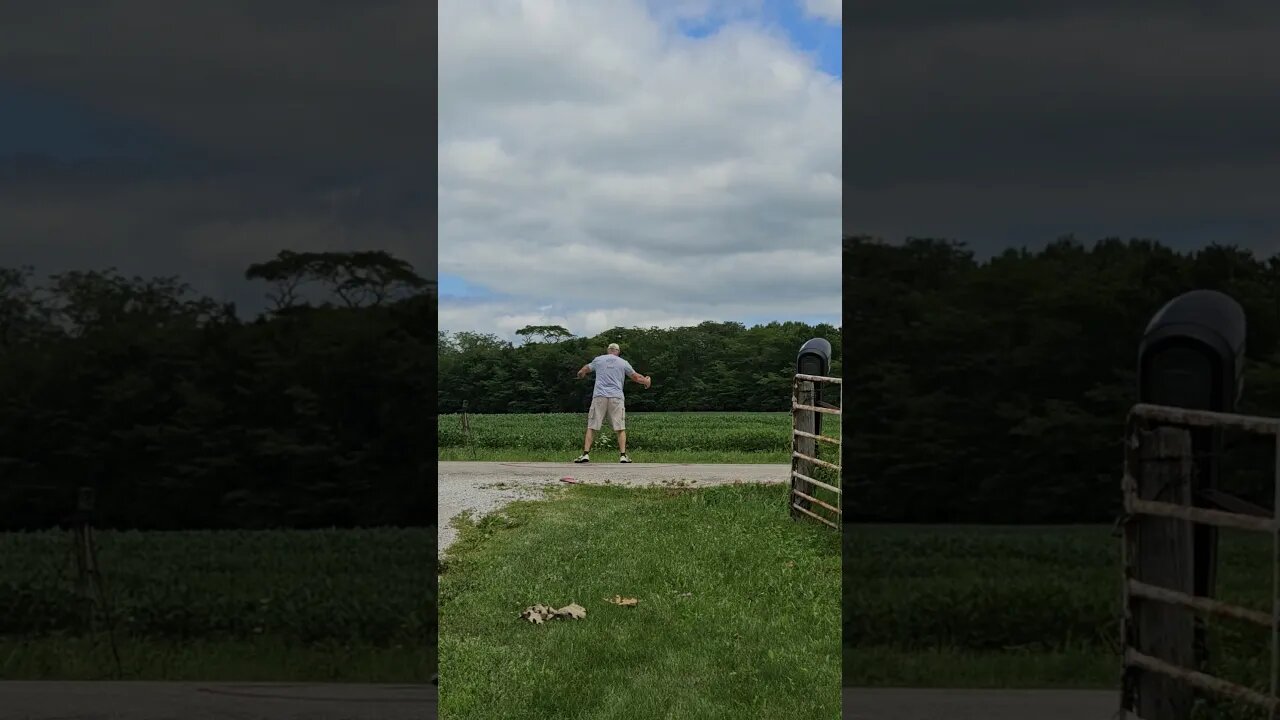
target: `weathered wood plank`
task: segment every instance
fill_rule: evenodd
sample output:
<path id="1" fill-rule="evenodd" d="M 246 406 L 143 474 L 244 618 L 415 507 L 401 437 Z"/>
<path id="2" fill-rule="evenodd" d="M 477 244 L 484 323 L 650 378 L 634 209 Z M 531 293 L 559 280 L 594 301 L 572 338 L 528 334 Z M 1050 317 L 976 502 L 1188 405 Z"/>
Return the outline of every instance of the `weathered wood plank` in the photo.
<path id="1" fill-rule="evenodd" d="M 1175 591 L 1130 579 L 1129 584 L 1129 591 L 1133 596 L 1166 604 L 1183 606 L 1199 612 L 1242 620 L 1270 628 L 1273 620 L 1271 614 L 1235 605 L 1210 598 L 1201 597 Z"/>
<path id="2" fill-rule="evenodd" d="M 1137 664 L 1145 670 L 1137 679 L 1137 714 L 1145 720 L 1185 720 L 1190 717 L 1194 701 L 1193 686 L 1158 668 L 1189 668 L 1195 666 L 1195 617 L 1189 608 L 1147 601 L 1137 603 L 1134 658 L 1153 658 L 1160 666 Z M 1193 524 L 1181 514 L 1148 513 L 1135 519 L 1139 543 L 1133 579 L 1145 584 L 1189 595 L 1194 594 Z M 1130 502 L 1139 513 L 1143 502 L 1173 506 L 1190 504 L 1192 495 L 1192 458 L 1190 433 L 1185 429 L 1160 427 L 1139 434 L 1139 464 L 1136 487 L 1137 497 Z"/>

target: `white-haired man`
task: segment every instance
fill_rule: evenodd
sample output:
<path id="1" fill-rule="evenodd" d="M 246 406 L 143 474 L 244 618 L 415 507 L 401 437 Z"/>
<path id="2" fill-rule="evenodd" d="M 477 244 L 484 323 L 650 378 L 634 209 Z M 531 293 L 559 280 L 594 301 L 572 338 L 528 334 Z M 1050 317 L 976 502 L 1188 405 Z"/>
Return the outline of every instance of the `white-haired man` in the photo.
<path id="1" fill-rule="evenodd" d="M 573 462 L 578 463 L 590 462 L 589 454 L 596 431 L 600 430 L 606 415 L 617 436 L 621 463 L 631 463 L 626 451 L 625 411 L 623 386 L 627 377 L 648 389 L 651 385 L 651 378 L 637 373 L 628 361 L 620 357 L 620 346 L 616 343 L 610 343 L 606 354 L 598 356 L 580 369 L 577 375 L 580 380 L 593 371 L 596 375 L 593 396 L 588 416 L 588 425 L 585 436 L 583 454 Z"/>

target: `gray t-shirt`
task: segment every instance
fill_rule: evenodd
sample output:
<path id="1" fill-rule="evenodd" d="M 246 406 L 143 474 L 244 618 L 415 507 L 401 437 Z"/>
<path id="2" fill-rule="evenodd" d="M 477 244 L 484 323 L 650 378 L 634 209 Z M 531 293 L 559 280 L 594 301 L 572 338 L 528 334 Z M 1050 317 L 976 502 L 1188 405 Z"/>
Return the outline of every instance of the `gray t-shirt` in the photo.
<path id="1" fill-rule="evenodd" d="M 635 371 L 630 364 L 619 356 L 608 354 L 598 356 L 591 361 L 590 366 L 595 375 L 594 397 L 618 398 L 624 398 L 623 386 L 627 377 Z"/>

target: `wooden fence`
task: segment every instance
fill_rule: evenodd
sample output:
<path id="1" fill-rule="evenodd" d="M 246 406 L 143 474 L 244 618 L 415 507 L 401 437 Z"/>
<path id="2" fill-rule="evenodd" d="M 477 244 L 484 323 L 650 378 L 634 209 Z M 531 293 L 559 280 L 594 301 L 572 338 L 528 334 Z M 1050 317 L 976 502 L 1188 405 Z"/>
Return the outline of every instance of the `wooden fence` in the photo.
<path id="1" fill-rule="evenodd" d="M 793 420 L 789 508 L 792 517 L 808 517 L 819 521 L 835 529 L 840 529 L 841 503 L 840 472 L 842 467 L 839 463 L 841 439 L 819 433 L 819 414 L 841 416 L 841 407 L 818 401 L 816 389 L 819 385 L 834 385 L 842 390 L 841 378 L 800 374 L 795 374 L 793 384 L 792 408 Z M 836 463 L 821 459 L 819 448 L 824 444 L 836 446 Z M 825 468 L 837 473 L 833 484 L 813 477 L 818 473 L 817 468 Z"/>
<path id="2" fill-rule="evenodd" d="M 1233 428 L 1274 437 L 1276 446 L 1275 497 L 1280 500 L 1280 420 L 1275 419 L 1139 404 L 1131 410 L 1128 423 L 1123 484 L 1124 503 L 1122 561 L 1124 567 L 1122 637 L 1124 676 L 1120 709 L 1143 720 L 1163 720 L 1190 717 L 1197 692 L 1257 706 L 1273 717 L 1280 717 L 1280 703 L 1277 699 L 1277 673 L 1280 669 L 1280 516 L 1275 509 L 1265 516 L 1193 506 L 1194 472 L 1190 428 Z M 1195 594 L 1193 528 L 1198 525 L 1269 533 L 1272 537 L 1272 607 L 1270 613 L 1242 607 Z M 1270 690 L 1268 694 L 1210 675 L 1197 666 L 1196 619 L 1211 616 L 1232 618 L 1271 628 Z"/>

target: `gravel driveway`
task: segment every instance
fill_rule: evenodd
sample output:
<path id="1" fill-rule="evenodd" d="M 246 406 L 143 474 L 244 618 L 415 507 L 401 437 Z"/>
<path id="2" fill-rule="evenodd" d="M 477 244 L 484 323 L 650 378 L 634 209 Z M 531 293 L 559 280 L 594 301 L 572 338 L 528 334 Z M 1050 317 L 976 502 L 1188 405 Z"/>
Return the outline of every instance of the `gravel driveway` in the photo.
<path id="1" fill-rule="evenodd" d="M 559 478 L 570 476 L 583 483 L 592 483 L 640 486 L 684 479 L 695 485 L 731 484 L 737 481 L 756 483 L 782 483 L 788 480 L 789 464 L 664 464 L 600 462 L 578 465 L 571 462 L 557 463 L 478 462 L 438 462 L 438 551 L 441 556 L 457 537 L 457 532 L 449 523 L 465 510 L 471 510 L 476 517 L 490 513 L 514 500 L 540 497 L 544 488 L 563 485 Z"/>

